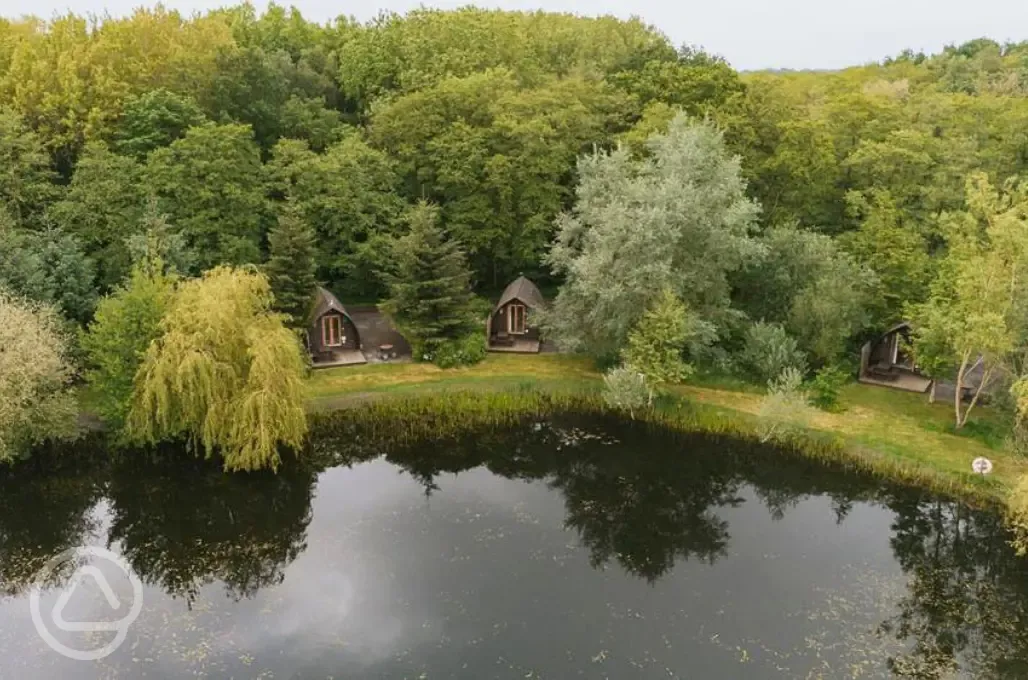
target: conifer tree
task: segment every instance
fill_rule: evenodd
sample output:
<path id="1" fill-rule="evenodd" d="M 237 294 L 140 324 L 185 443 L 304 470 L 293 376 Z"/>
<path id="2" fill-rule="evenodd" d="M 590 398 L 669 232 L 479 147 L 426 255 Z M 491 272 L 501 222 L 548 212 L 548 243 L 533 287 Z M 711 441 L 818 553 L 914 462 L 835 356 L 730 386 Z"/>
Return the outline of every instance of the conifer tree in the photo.
<path id="1" fill-rule="evenodd" d="M 478 329 L 473 294 L 470 287 L 470 273 L 463 250 L 455 240 L 447 239 L 440 225 L 438 208 L 422 201 L 411 210 L 407 217 L 409 233 L 397 240 L 394 251 L 395 273 L 389 275 L 390 298 L 384 306 L 385 311 L 411 341 L 417 359 L 433 360 L 437 351 L 449 342 L 461 340 Z"/>
<path id="2" fill-rule="evenodd" d="M 316 285 L 315 235 L 294 203 L 288 203 L 279 216 L 277 224 L 269 233 L 269 258 L 264 267 L 275 298 L 275 309 L 289 317 L 289 326 L 300 329 L 304 324 L 307 311 Z"/>

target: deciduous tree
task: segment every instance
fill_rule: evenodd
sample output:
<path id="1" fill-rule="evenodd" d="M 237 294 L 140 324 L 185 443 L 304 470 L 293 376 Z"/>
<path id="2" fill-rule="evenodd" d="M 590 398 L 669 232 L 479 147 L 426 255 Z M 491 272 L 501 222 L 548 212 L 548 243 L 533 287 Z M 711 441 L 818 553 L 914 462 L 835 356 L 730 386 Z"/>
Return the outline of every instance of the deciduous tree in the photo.
<path id="1" fill-rule="evenodd" d="M 381 264 L 376 262 L 370 268 L 364 257 L 367 253 L 363 245 L 376 240 L 379 236 L 392 234 L 405 205 L 397 191 L 399 180 L 392 160 L 384 153 L 370 147 L 356 134 L 350 134 L 321 154 L 313 153 L 306 143 L 298 140 L 282 140 L 275 147 L 268 168 L 269 193 L 276 199 L 289 199 L 294 203 L 299 215 L 316 231 L 319 278 L 333 283 L 333 288 L 359 295 L 373 296 L 383 291 L 379 278 L 360 280 L 347 275 L 359 271 L 368 272 Z"/>
<path id="2" fill-rule="evenodd" d="M 734 279 L 736 303 L 753 319 L 781 323 L 799 343 L 801 349 L 818 364 L 830 363 L 845 351 L 847 340 L 864 329 L 868 321 L 868 309 L 876 280 L 872 272 L 861 266 L 829 236 L 790 225 L 770 229 L 759 239 L 760 251 Z"/>
<path id="3" fill-rule="evenodd" d="M 918 225 L 905 221 L 889 192 L 885 190 L 875 190 L 866 195 L 852 191 L 847 197 L 850 211 L 860 222 L 859 229 L 843 236 L 842 245 L 862 265 L 875 273 L 877 279 L 873 299 L 879 328 L 902 320 L 906 306 L 921 302 L 926 298 L 933 265 L 928 252 L 928 244 Z"/>
<path id="4" fill-rule="evenodd" d="M 146 204 L 146 190 L 142 183 L 142 167 L 131 158 L 114 154 L 101 142 L 91 142 L 85 146 L 76 166 L 70 185 L 62 200 L 56 204 L 50 214 L 53 221 L 67 233 L 79 238 L 85 252 L 97 265 L 97 277 L 101 288 L 108 290 L 116 285 L 128 274 L 132 263 L 127 244 L 128 239 L 140 231 L 142 214 Z"/>
<path id="5" fill-rule="evenodd" d="M 651 304 L 629 335 L 627 344 L 622 353 L 622 358 L 626 366 L 644 375 L 649 385 L 656 389 L 667 383 L 678 383 L 687 379 L 693 372 L 693 366 L 685 362 L 684 357 L 689 340 L 703 332 L 704 323 L 691 314 L 670 289 L 666 289 Z"/>
<path id="6" fill-rule="evenodd" d="M 11 111 L 0 108 L 0 167 L 3 171 L 0 175 L 0 198 L 15 219 L 23 226 L 40 226 L 45 207 L 60 193 L 54 182 L 56 178 L 50 167 L 50 159 L 38 135 L 29 129 L 22 118 Z"/>
<path id="7" fill-rule="evenodd" d="M 274 299 L 266 277 L 249 269 L 218 267 L 180 285 L 161 324 L 161 336 L 149 346 L 138 374 L 127 430 L 131 438 L 150 443 L 184 437 L 210 455 L 220 454 L 227 470 L 277 469 L 281 461 L 280 447 L 298 449 L 305 440 L 307 429 L 302 378 L 306 367 L 298 339 L 285 325 L 283 317 L 270 310 Z"/>
<path id="8" fill-rule="evenodd" d="M 128 98 L 114 132 L 114 145 L 119 153 L 142 160 L 153 150 L 164 147 L 183 137 L 188 129 L 203 124 L 205 116 L 195 101 L 186 96 L 161 88 Z"/>
<path id="9" fill-rule="evenodd" d="M 400 97 L 377 110 L 370 124 L 371 141 L 399 158 L 409 199 L 427 198 L 439 204 L 445 229 L 466 246 L 470 262 L 478 279 L 496 287 L 521 272 L 534 269 L 552 233 L 552 221 L 568 200 L 575 157 L 591 144 L 605 144 L 610 137 L 607 130 L 627 127 L 630 107 L 624 94 L 597 80 L 577 78 L 551 79 L 531 89 L 521 87 L 514 74 L 504 69 L 443 80 L 429 88 Z"/>
<path id="10" fill-rule="evenodd" d="M 1027 339 L 1026 330 L 1017 320 L 1024 318 L 1026 284 L 1025 275 L 1028 259 L 1028 185 L 1010 182 L 1001 191 L 993 187 L 984 173 L 976 173 L 967 180 L 967 211 L 947 216 L 944 227 L 947 238 L 947 255 L 941 264 L 927 301 L 913 308 L 915 346 L 935 345 L 944 338 L 949 361 L 956 367 L 955 426 L 962 428 L 1012 350 Z M 979 366 L 981 375 L 977 385 L 968 385 L 969 374 Z M 971 401 L 964 403 L 964 387 L 973 391 Z"/>
<path id="11" fill-rule="evenodd" d="M 188 129 L 184 137 L 150 154 L 144 174 L 145 180 L 158 197 L 160 209 L 168 214 L 197 256 L 197 265 L 201 270 L 223 263 L 236 264 L 259 262 L 262 227 L 266 207 L 263 195 L 263 173 L 259 151 L 247 126 L 235 124 L 220 125 L 206 124 Z"/>
<path id="12" fill-rule="evenodd" d="M 668 288 L 704 320 L 716 322 L 729 306 L 729 276 L 757 249 L 751 235 L 759 208 L 747 198 L 737 159 L 727 153 L 720 134 L 709 124 L 691 122 L 684 116 L 677 117 L 665 135 L 656 135 L 649 140 L 650 156 L 636 162 L 626 148 L 584 156 L 579 165 L 580 180 L 574 210 L 559 217 L 557 238 L 547 257 L 555 275 L 566 278 L 547 321 L 552 334 L 563 347 L 596 355 L 613 355 L 623 347 L 630 332 L 654 297 Z"/>
<path id="13" fill-rule="evenodd" d="M 116 436 L 120 436 L 132 404 L 135 378 L 149 347 L 160 336 L 160 325 L 174 292 L 174 278 L 164 273 L 164 263 L 157 260 L 145 263 L 141 262 L 134 267 L 128 280 L 99 302 L 94 319 L 82 336 L 81 343 L 87 362 L 86 379 L 93 394 L 93 399 L 98 413 Z"/>
<path id="14" fill-rule="evenodd" d="M 77 435 L 77 404 L 70 387 L 74 373 L 67 356 L 68 339 L 63 334 L 59 317 L 51 308 L 17 298 L 0 287 L 0 410 L 0 462 L 10 462 L 28 454 L 33 446 L 48 440 L 69 439 Z"/>

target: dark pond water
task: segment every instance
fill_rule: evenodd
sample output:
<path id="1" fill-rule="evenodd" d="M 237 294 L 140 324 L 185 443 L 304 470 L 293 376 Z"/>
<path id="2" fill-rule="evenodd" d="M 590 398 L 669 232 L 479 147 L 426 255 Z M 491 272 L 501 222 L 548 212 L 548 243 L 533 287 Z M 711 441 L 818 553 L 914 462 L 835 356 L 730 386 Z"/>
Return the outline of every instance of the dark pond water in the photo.
<path id="1" fill-rule="evenodd" d="M 747 444 L 658 433 L 617 422 L 557 420 L 388 451 L 385 455 L 355 455 L 349 443 L 320 440 L 308 464 L 287 466 L 279 475 L 227 476 L 204 462 L 119 461 L 102 467 L 66 454 L 60 465 L 43 457 L 0 478 L 0 677 L 17 679 L 141 677 L 324 678 L 1028 678 L 1028 568 L 1011 553 L 996 515 Z M 34 573 L 53 556 L 79 544 L 107 547 L 127 560 L 144 584 L 141 613 L 116 651 L 101 661 L 72 661 L 51 650 L 37 632 L 30 614 Z M 66 621 L 122 619 L 132 597 L 129 581 L 103 566 L 121 605 L 114 613 L 93 580 L 83 580 L 67 600 Z M 62 631 L 49 625 L 57 640 L 80 649 L 101 647 L 115 633 Z M 42 592 L 39 611 L 51 614 L 76 565 L 65 565 Z"/>

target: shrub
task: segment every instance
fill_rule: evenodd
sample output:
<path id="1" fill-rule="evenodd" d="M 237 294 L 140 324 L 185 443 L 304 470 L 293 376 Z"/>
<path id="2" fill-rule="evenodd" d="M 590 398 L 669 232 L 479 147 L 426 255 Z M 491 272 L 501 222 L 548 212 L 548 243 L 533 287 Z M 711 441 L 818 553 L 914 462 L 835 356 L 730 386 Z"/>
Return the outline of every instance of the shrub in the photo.
<path id="1" fill-rule="evenodd" d="M 148 272 L 145 266 L 137 265 L 126 282 L 98 304 L 94 320 L 82 337 L 81 343 L 89 364 L 86 377 L 94 396 L 94 407 L 111 431 L 120 436 L 132 402 L 135 376 L 151 343 L 160 336 L 160 324 L 174 291 L 174 278 L 163 274 L 158 269 Z"/>
<path id="2" fill-rule="evenodd" d="M 760 420 L 759 430 L 762 441 L 776 440 L 787 440 L 800 433 L 806 426 L 810 419 L 811 413 L 803 387 L 803 375 L 798 369 L 789 367 L 785 369 L 779 376 L 768 383 L 768 392 L 762 401 L 758 416 Z"/>
<path id="3" fill-rule="evenodd" d="M 838 398 L 840 390 L 849 380 L 849 373 L 837 366 L 826 366 L 820 370 L 810 382 L 808 388 L 811 405 L 822 410 L 833 412 L 839 410 Z"/>
<path id="4" fill-rule="evenodd" d="M 1022 475 L 1015 487 L 1011 490 L 1008 500 L 1007 520 L 1013 534 L 1012 544 L 1019 556 L 1025 556 L 1028 552 L 1028 475 Z"/>
<path id="5" fill-rule="evenodd" d="M 444 369 L 477 364 L 485 358 L 487 351 L 484 334 L 479 333 L 472 333 L 460 339 L 442 342 L 436 345 L 433 352 L 427 355 L 433 363 Z"/>
<path id="6" fill-rule="evenodd" d="M 622 353 L 624 363 L 645 376 L 650 385 L 656 387 L 664 383 L 679 383 L 687 379 L 694 369 L 683 360 L 683 353 L 692 332 L 691 327 L 695 325 L 687 309 L 670 289 L 665 289 L 630 333 L 627 344 Z"/>
<path id="7" fill-rule="evenodd" d="M 788 334 L 781 325 L 774 323 L 756 322 L 747 330 L 740 359 L 743 366 L 761 381 L 774 381 L 788 369 L 794 369 L 801 374 L 806 371 L 806 357 L 798 347 L 797 341 Z"/>
<path id="8" fill-rule="evenodd" d="M 66 356 L 67 340 L 62 333 L 60 320 L 53 308 L 21 300 L 0 289 L 0 461 L 9 462 L 25 456 L 33 446 L 49 439 L 73 439 L 77 433 L 76 401 L 70 390 L 73 370 Z"/>
<path id="9" fill-rule="evenodd" d="M 1028 423 L 1024 423 L 1024 419 L 1018 418 L 1014 423 L 1008 435 L 1005 443 L 1008 449 L 1016 455 L 1023 458 L 1028 458 Z"/>
<path id="10" fill-rule="evenodd" d="M 610 370 L 605 374 L 603 396 L 607 405 L 613 409 L 625 411 L 634 419 L 634 412 L 648 405 L 652 399 L 652 392 L 643 374 L 628 367 L 622 366 Z"/>

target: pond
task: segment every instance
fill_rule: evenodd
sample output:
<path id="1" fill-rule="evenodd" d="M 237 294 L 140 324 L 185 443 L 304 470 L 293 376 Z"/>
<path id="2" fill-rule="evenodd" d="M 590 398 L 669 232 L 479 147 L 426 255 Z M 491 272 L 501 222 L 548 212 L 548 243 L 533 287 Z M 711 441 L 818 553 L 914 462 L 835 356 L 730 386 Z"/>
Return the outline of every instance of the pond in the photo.
<path id="1" fill-rule="evenodd" d="M 1014 556 L 998 515 L 752 444 L 710 437 L 689 437 L 613 420 L 565 417 L 381 451 L 361 451 L 350 442 L 319 441 L 305 464 L 289 464 L 277 475 L 227 475 L 203 460 L 122 458 L 101 466 L 86 455 L 34 459 L 0 478 L 0 677 L 25 679 L 130 677 L 341 678 L 1023 678 L 1028 675 L 1028 567 Z M 106 547 L 124 558 L 143 584 L 140 613 L 115 651 L 99 661 L 75 661 L 52 651 L 33 625 L 31 591 L 36 572 L 56 554 L 82 544 Z M 97 565 L 117 597 L 113 611 L 97 581 L 85 579 L 65 599 L 64 622 L 121 620 L 132 598 L 131 582 L 109 564 Z M 100 648 L 117 633 L 61 630 L 51 617 L 77 566 L 68 562 L 52 572 L 37 603 L 47 628 L 60 643 L 77 649 Z"/>

